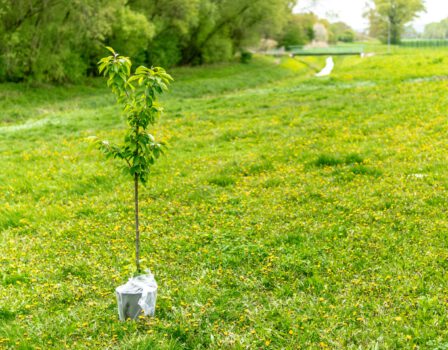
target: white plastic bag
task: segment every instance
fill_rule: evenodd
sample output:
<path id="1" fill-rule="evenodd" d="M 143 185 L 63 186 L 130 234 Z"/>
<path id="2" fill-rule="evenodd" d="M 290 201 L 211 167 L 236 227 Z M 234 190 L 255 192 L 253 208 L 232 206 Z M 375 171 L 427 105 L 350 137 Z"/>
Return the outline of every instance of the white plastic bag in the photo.
<path id="1" fill-rule="evenodd" d="M 153 316 L 155 312 L 156 299 L 157 295 L 157 284 L 152 273 L 147 269 L 146 274 L 131 278 L 127 283 L 116 288 L 116 292 L 118 304 L 118 311 L 120 320 L 125 320 L 129 318 L 134 319 L 138 317 L 142 310 L 146 316 Z"/>

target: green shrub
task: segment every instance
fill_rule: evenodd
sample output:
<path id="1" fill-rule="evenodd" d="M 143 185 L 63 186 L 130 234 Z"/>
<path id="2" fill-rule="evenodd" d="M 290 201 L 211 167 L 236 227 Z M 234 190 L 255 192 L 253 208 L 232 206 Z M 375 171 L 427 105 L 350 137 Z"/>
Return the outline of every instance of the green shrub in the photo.
<path id="1" fill-rule="evenodd" d="M 176 65 L 180 62 L 182 58 L 182 54 L 179 37 L 173 34 L 168 33 L 168 34 L 157 36 L 149 46 L 148 55 L 150 63 L 156 66 L 166 66 L 171 67 Z"/>
<path id="2" fill-rule="evenodd" d="M 134 63 L 138 65 L 146 63 L 146 52 L 148 43 L 152 38 L 154 34 L 154 24 L 150 23 L 142 13 L 133 12 L 128 8 L 121 8 L 117 13 L 116 17 L 113 22 L 112 28 L 113 32 L 112 37 L 109 44 L 120 52 L 127 52 L 129 56 L 133 58 Z"/>
<path id="3" fill-rule="evenodd" d="M 232 42 L 229 38 L 223 37 L 215 37 L 209 41 L 207 45 L 203 48 L 202 55 L 203 59 L 203 63 L 214 63 L 231 60 L 233 53 L 233 46 Z M 200 61 L 195 63 L 201 63 Z"/>
<path id="4" fill-rule="evenodd" d="M 243 51 L 241 52 L 240 61 L 241 63 L 246 64 L 250 63 L 250 60 L 251 62 L 253 56 L 251 52 L 247 51 Z"/>

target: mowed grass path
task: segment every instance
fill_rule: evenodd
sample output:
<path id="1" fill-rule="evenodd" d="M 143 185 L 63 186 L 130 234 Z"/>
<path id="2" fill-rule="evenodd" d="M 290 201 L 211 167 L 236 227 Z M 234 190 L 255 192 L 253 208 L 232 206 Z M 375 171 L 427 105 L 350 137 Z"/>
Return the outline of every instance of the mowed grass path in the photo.
<path id="1" fill-rule="evenodd" d="M 85 86 L 52 87 L 0 84 L 0 348 L 25 349 L 443 349 L 448 348 L 448 225 L 447 214 L 448 158 L 448 51 L 402 51 L 387 56 L 337 58 L 333 76 L 317 80 L 305 64 L 289 59 L 276 66 L 273 61 L 259 58 L 249 65 L 231 64 L 212 67 L 174 69 L 172 92 L 162 99 L 167 112 L 154 134 L 170 142 L 169 154 L 154 167 L 152 180 L 141 195 L 144 265 L 154 271 L 160 287 L 155 318 L 134 322 L 118 323 L 114 288 L 127 280 L 133 269 L 132 183 L 122 174 L 118 163 L 107 161 L 85 141 L 91 134 L 110 140 L 121 140 L 124 128 L 120 114 L 102 80 L 89 81 Z M 324 57 L 306 63 L 322 67 Z"/>

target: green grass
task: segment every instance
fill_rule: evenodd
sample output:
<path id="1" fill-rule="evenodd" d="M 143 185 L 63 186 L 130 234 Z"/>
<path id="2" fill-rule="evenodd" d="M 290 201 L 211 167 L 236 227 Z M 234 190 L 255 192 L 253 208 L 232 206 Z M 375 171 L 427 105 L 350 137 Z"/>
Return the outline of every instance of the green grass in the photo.
<path id="1" fill-rule="evenodd" d="M 0 348 L 13 349 L 387 349 L 445 349 L 448 345 L 448 281 L 447 160 L 448 61 L 446 51 L 402 49 L 368 58 L 338 57 L 332 77 L 317 79 L 309 65 L 323 67 L 325 58 L 305 58 L 307 64 L 288 59 L 276 64 L 270 59 L 256 59 L 250 65 L 230 64 L 211 67 L 175 69 L 172 93 L 162 99 L 167 111 L 155 135 L 169 141 L 169 154 L 154 167 L 152 180 L 141 195 L 143 264 L 155 272 L 159 287 L 156 318 L 119 323 L 113 288 L 125 282 L 133 270 L 132 183 L 121 172 L 118 164 L 106 160 L 85 141 L 91 134 L 117 141 L 124 134 L 123 120 L 101 80 L 82 86 L 55 87 L 0 84 Z"/>

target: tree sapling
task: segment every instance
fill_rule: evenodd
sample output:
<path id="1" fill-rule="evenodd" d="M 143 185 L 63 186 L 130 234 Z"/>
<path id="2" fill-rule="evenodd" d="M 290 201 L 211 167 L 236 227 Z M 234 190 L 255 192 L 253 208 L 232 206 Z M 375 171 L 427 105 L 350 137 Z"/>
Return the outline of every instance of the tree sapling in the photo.
<path id="1" fill-rule="evenodd" d="M 126 170 L 132 178 L 134 182 L 135 224 L 135 261 L 137 275 L 142 272 L 140 261 L 139 200 L 139 182 L 146 184 L 148 180 L 151 167 L 163 152 L 164 143 L 155 141 L 154 137 L 148 132 L 148 128 L 154 125 L 163 110 L 157 102 L 157 97 L 167 90 L 172 78 L 162 67 L 147 68 L 140 65 L 132 75 L 130 58 L 119 55 L 111 47 L 106 48 L 113 54 L 103 58 L 99 62 L 99 72 L 108 78 L 107 83 L 116 97 L 117 101 L 123 108 L 123 112 L 127 119 L 128 128 L 122 144 L 117 145 L 104 141 L 96 140 L 97 147 L 108 157 L 123 159 Z"/>
<path id="2" fill-rule="evenodd" d="M 135 221 L 135 261 L 137 273 L 141 273 L 140 258 L 139 204 L 139 182 L 147 183 L 151 167 L 163 152 L 164 142 L 156 142 L 154 137 L 148 132 L 148 128 L 155 124 L 163 109 L 157 102 L 157 96 L 167 90 L 172 78 L 162 67 L 147 68 L 141 65 L 131 75 L 131 60 L 127 57 L 121 56 L 108 46 L 107 48 L 113 55 L 101 59 L 99 63 L 99 72 L 108 78 L 107 84 L 115 95 L 118 103 L 123 106 L 123 112 L 127 118 L 128 128 L 122 145 L 111 144 L 107 141 L 96 141 L 100 149 L 108 157 L 118 158 L 123 160 L 128 171 L 134 181 Z"/>

